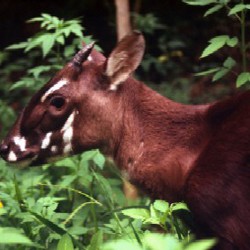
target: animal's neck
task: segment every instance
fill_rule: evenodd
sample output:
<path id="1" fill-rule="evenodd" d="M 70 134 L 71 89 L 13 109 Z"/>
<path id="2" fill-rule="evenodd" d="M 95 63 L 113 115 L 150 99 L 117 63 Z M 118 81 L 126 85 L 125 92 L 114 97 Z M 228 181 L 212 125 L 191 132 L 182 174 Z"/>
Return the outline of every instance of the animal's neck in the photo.
<path id="1" fill-rule="evenodd" d="M 150 195 L 159 198 L 164 198 L 173 201 L 181 197 L 181 189 L 185 182 L 187 176 L 195 161 L 205 144 L 208 132 L 204 125 L 204 116 L 208 106 L 204 105 L 196 106 L 181 105 L 163 97 L 140 83 L 131 80 L 129 83 L 125 85 L 127 89 L 123 89 L 125 98 L 123 102 L 124 106 L 123 122 L 123 126 L 121 130 L 121 136 L 115 158 L 118 165 L 131 181 L 142 187 L 149 192 Z"/>

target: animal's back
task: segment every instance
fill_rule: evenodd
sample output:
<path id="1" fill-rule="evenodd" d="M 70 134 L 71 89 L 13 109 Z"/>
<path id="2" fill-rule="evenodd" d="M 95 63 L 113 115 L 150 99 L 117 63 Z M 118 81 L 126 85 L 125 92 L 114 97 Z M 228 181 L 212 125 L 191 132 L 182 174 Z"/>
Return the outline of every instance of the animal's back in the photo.
<path id="1" fill-rule="evenodd" d="M 250 204 L 249 200 L 250 192 L 250 98 L 250 90 L 244 93 L 224 101 L 217 103 L 210 108 L 207 113 L 207 120 L 210 127 L 210 137 L 205 148 L 198 158 L 188 180 L 186 187 L 186 196 L 187 202 L 191 209 L 195 213 L 195 218 L 199 218 L 198 225 L 201 227 L 198 229 L 211 236 L 218 235 L 223 239 L 217 249 L 238 249 L 245 250 L 250 249 Z M 211 229 L 207 233 L 207 228 Z M 239 248 L 234 248 L 235 244 Z"/>

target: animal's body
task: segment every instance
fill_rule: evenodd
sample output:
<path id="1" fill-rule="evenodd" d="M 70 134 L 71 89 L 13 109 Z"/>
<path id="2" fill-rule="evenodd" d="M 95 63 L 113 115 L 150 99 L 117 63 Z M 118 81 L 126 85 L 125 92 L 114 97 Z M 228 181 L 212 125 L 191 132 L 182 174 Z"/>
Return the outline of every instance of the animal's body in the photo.
<path id="1" fill-rule="evenodd" d="M 153 198 L 165 199 L 171 202 L 185 200 L 194 215 L 198 231 L 202 236 L 219 238 L 218 250 L 250 250 L 250 157 L 250 91 L 240 94 L 224 101 L 203 105 L 185 105 L 174 102 L 160 95 L 130 76 L 140 63 L 144 49 L 144 41 L 141 34 L 135 32 L 122 40 L 107 59 L 99 53 L 93 50 L 92 45 L 86 47 L 34 96 L 2 143 L 0 150 L 2 157 L 9 162 L 29 161 L 35 163 L 42 163 L 54 156 L 78 153 L 88 149 L 99 148 L 104 154 L 112 156 L 123 173 L 134 183 L 144 190 Z"/>

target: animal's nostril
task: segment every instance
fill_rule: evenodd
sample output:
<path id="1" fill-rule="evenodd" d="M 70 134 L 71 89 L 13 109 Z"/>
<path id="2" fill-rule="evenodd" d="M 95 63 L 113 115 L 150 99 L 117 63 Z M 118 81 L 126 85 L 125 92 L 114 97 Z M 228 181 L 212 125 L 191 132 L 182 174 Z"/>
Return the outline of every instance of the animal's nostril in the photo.
<path id="1" fill-rule="evenodd" d="M 8 154 L 9 150 L 9 146 L 6 144 L 2 143 L 0 146 L 0 155 L 2 156 L 6 156 Z"/>

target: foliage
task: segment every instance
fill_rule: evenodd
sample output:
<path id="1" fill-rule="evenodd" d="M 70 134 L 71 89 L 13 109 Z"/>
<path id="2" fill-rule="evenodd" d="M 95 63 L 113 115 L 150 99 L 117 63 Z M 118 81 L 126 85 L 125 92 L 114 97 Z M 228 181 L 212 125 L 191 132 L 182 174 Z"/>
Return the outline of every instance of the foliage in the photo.
<path id="1" fill-rule="evenodd" d="M 190 219 L 190 213 L 185 204 L 181 203 L 172 204 L 158 200 L 151 204 L 146 196 L 134 201 L 127 201 L 122 191 L 122 179 L 118 172 L 113 168 L 113 164 L 97 150 L 92 150 L 79 155 L 37 168 L 22 170 L 20 166 L 13 168 L 0 159 L 0 212 L 1 232 L 0 249 L 12 249 L 14 245 L 18 250 L 37 249 L 85 249 L 90 250 L 107 249 L 148 249 L 156 250 L 164 249 L 193 250 L 208 249 L 215 244 L 215 240 L 194 241 L 188 228 L 177 216 L 182 212 Z M 73 54 L 83 40 L 87 43 L 93 38 L 82 36 L 83 29 L 78 19 L 67 21 L 43 13 L 41 17 L 33 18 L 29 22 L 39 22 L 41 26 L 41 31 L 26 41 L 18 44 L 9 46 L 8 51 L 1 54 L 3 66 L 0 72 L 1 78 L 7 80 L 4 88 L 0 90 L 4 97 L 1 101 L 0 112 L 2 116 L 1 124 L 4 128 L 9 126 L 15 116 L 15 103 L 21 105 L 26 102 L 26 97 L 46 82 Z M 13 56 L 10 51 L 18 49 L 25 53 L 25 59 L 12 60 L 10 64 L 6 62 Z M 152 16 L 148 16 L 158 28 L 162 28 Z M 12 76 L 18 73 L 20 80 L 13 84 L 16 78 Z M 160 230 L 163 234 L 155 233 Z"/>
<path id="2" fill-rule="evenodd" d="M 222 35 L 214 37 L 209 41 L 209 44 L 202 53 L 201 58 L 207 57 L 208 56 L 227 46 L 233 48 L 238 47 L 241 53 L 242 61 L 242 68 L 241 72 L 237 74 L 236 86 L 239 87 L 249 82 L 250 82 L 249 73 L 247 70 L 247 51 L 248 47 L 246 44 L 246 15 L 250 8 L 250 4 L 245 4 L 243 0 L 240 1 L 240 3 L 236 3 L 232 0 L 184 0 L 182 1 L 190 5 L 201 6 L 207 6 L 210 8 L 205 12 L 204 17 L 214 14 L 223 9 L 227 14 L 228 18 L 233 18 L 233 20 L 238 20 L 240 24 L 240 37 L 235 36 L 230 38 L 228 35 Z M 197 74 L 198 75 L 203 75 L 214 74 L 213 81 L 216 81 L 220 79 L 230 72 L 233 72 L 233 68 L 236 66 L 236 62 L 232 57 L 228 57 L 224 62 L 222 66 L 220 67 L 213 68 Z"/>

